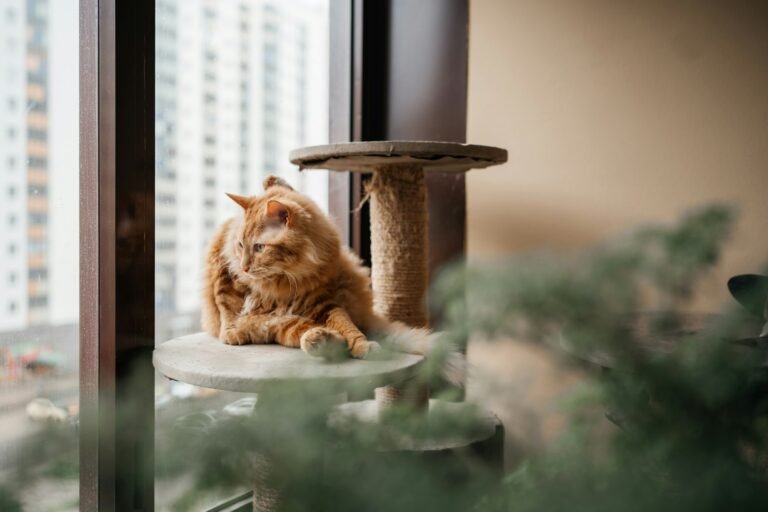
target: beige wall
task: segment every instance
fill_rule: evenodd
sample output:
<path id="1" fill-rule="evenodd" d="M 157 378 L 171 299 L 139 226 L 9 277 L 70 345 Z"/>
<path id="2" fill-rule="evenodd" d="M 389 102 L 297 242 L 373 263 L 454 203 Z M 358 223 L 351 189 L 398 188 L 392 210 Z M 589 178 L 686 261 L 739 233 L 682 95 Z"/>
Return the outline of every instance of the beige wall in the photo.
<path id="1" fill-rule="evenodd" d="M 540 249 L 567 250 L 585 247 L 643 222 L 671 222 L 687 209 L 722 200 L 739 206 L 740 222 L 719 270 L 703 282 L 695 308 L 712 309 L 730 300 L 724 285 L 728 275 L 759 270 L 768 257 L 768 4 L 705 1 L 537 0 L 471 0 L 468 141 L 505 147 L 511 156 L 506 166 L 471 172 L 468 177 L 468 254 L 473 260 Z M 468 349 L 472 371 L 467 393 L 471 399 L 484 402 L 502 418 L 507 430 L 507 465 L 515 465 L 522 453 L 543 448 L 565 425 L 558 401 L 581 376 L 562 367 L 550 351 L 514 342 L 488 344 L 475 340 Z"/>
<path id="2" fill-rule="evenodd" d="M 761 2 L 570 0 L 471 0 L 468 141 L 508 148 L 510 162 L 502 167 L 471 172 L 468 178 L 468 242 L 470 259 L 537 249 L 567 249 L 584 247 L 640 223 L 670 221 L 689 208 L 722 200 L 737 205 L 741 212 L 739 225 L 719 272 L 704 284 L 700 307 L 712 308 L 728 299 L 724 284 L 727 275 L 758 270 L 768 259 L 768 2 Z"/>

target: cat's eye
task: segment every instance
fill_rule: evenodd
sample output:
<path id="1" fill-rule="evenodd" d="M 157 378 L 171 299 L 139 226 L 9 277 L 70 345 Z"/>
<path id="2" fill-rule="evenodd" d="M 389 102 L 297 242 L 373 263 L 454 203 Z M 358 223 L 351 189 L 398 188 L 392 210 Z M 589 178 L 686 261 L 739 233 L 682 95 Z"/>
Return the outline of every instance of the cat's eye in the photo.
<path id="1" fill-rule="evenodd" d="M 242 249 L 243 249 L 243 245 L 242 241 L 238 241 L 239 248 Z"/>
<path id="2" fill-rule="evenodd" d="M 259 253 L 263 251 L 264 247 L 265 247 L 264 244 L 254 244 L 254 251 Z"/>

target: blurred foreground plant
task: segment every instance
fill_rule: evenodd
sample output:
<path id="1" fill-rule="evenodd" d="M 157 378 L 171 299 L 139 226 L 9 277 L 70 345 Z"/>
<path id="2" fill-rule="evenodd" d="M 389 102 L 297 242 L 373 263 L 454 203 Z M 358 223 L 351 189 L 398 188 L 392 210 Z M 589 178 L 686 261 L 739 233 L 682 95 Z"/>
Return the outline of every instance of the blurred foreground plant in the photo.
<path id="1" fill-rule="evenodd" d="M 343 430 L 325 428 L 331 390 L 315 389 L 311 394 L 286 392 L 283 398 L 260 406 L 252 417 L 209 421 L 205 429 L 193 429 L 200 441 L 190 444 L 209 447 L 190 458 L 200 461 L 199 481 L 208 485 L 225 480 L 248 482 L 250 453 L 245 446 L 270 455 L 275 471 L 289 487 L 287 510 L 639 510 L 758 510 L 768 505 L 766 486 L 768 403 L 768 374 L 764 350 L 733 345 L 747 321 L 737 309 L 710 319 L 704 329 L 689 329 L 684 310 L 699 277 L 717 261 L 734 217 L 728 208 L 713 207 L 689 214 L 675 228 L 648 227 L 577 257 L 533 256 L 506 263 L 460 266 L 444 272 L 432 295 L 444 314 L 446 341 L 455 343 L 477 334 L 491 339 L 505 334 L 544 342 L 554 350 L 610 361 L 611 372 L 590 377 L 584 394 L 572 405 L 570 426 L 561 439 L 543 455 L 533 457 L 504 477 L 502 483 L 470 453 L 439 457 L 386 450 L 393 427 L 410 435 L 435 436 L 440 429 L 472 429 L 471 417 L 426 423 L 410 411 L 397 411 L 381 424 L 348 424 Z M 621 427 L 608 428 L 584 412 L 604 407 Z M 642 318 L 644 326 L 638 330 L 638 312 L 651 304 L 663 312 Z"/>
<path id="2" fill-rule="evenodd" d="M 712 207 L 690 214 L 675 228 L 648 228 L 569 261 L 540 256 L 491 267 L 485 265 L 447 272 L 434 294 L 448 313 L 449 329 L 487 336 L 509 335 L 546 342 L 556 350 L 564 348 L 580 357 L 612 368 L 591 378 L 589 391 L 571 412 L 570 427 L 561 441 L 544 456 L 529 461 L 505 479 L 505 494 L 511 510 L 750 510 L 765 510 L 768 502 L 766 466 L 768 462 L 768 360 L 764 347 L 747 347 L 733 343 L 745 333 L 756 336 L 760 326 L 734 307 L 692 328 L 684 309 L 699 276 L 717 261 L 734 216 L 727 208 Z M 605 408 L 621 428 L 607 430 L 581 413 L 596 405 Z M 657 314 L 637 315 L 650 305 L 661 309 Z"/>
<path id="3" fill-rule="evenodd" d="M 194 474 L 197 491 L 251 487 L 263 459 L 271 461 L 270 484 L 284 489 L 286 511 L 403 511 L 484 511 L 623 510 L 652 511 L 763 510 L 768 506 L 768 413 L 766 355 L 763 348 L 734 345 L 747 321 L 735 308 L 708 320 L 704 329 L 690 329 L 684 310 L 699 277 L 717 261 L 734 217 L 728 208 L 713 207 L 687 215 L 677 226 L 647 228 L 576 257 L 533 256 L 504 263 L 462 266 L 445 271 L 431 295 L 444 313 L 445 341 L 456 343 L 475 335 L 493 339 L 509 335 L 542 343 L 560 353 L 565 348 L 579 360 L 604 361 L 611 371 L 588 373 L 584 391 L 571 402 L 569 428 L 545 454 L 533 456 L 501 478 L 484 464 L 483 457 L 469 451 L 450 454 L 393 450 L 401 436 L 426 437 L 475 428 L 471 411 L 466 417 L 436 414 L 429 423 L 410 410 L 394 410 L 379 423 L 348 421 L 329 425 L 328 413 L 339 393 L 333 388 L 287 389 L 250 409 L 254 401 L 223 409 L 220 404 L 175 420 L 169 427 L 158 426 L 157 457 L 167 475 Z M 607 427 L 589 411 L 606 409 L 618 425 Z M 663 312 L 637 317 L 649 304 Z M 438 369 L 428 364 L 432 371 L 419 378 L 434 379 Z M 194 509 L 187 497 L 177 509 Z"/>

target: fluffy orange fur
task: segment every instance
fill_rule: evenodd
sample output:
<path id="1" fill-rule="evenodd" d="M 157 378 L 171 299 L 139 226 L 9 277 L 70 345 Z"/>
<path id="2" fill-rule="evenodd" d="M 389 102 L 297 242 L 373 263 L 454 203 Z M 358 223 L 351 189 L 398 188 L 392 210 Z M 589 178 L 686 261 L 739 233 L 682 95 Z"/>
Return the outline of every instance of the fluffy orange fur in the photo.
<path id="1" fill-rule="evenodd" d="M 241 218 L 227 220 L 216 233 L 209 248 L 205 272 L 202 323 L 207 332 L 228 344 L 277 343 L 289 347 L 300 347 L 311 355 L 322 356 L 345 351 L 357 358 L 363 358 L 380 347 L 377 343 L 367 339 L 366 333 L 391 330 L 394 325 L 375 313 L 368 269 L 342 244 L 337 230 L 330 220 L 310 199 L 294 190 L 280 178 L 272 176 L 264 181 L 265 195 L 248 197 L 228 195 L 245 210 Z"/>

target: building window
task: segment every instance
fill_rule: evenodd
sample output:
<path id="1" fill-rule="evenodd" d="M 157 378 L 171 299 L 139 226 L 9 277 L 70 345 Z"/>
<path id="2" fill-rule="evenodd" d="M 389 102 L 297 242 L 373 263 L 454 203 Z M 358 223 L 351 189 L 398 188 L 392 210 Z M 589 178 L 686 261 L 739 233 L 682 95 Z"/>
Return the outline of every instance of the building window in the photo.
<path id="1" fill-rule="evenodd" d="M 28 158 L 28 166 L 31 168 L 43 169 L 46 168 L 47 164 L 47 160 L 44 158 L 35 157 L 32 157 Z"/>
<path id="2" fill-rule="evenodd" d="M 164 240 L 156 243 L 156 248 L 161 251 L 166 250 L 174 250 L 175 248 L 175 242 L 171 241 Z"/>
<path id="3" fill-rule="evenodd" d="M 34 212 L 29 212 L 27 217 L 28 223 L 34 225 L 39 224 L 43 224 L 47 223 L 47 214 Z"/>
<path id="4" fill-rule="evenodd" d="M 47 279 L 48 275 L 48 270 L 44 268 L 42 269 L 30 269 L 29 274 L 29 278 L 31 281 L 38 280 L 42 280 Z"/>
<path id="5" fill-rule="evenodd" d="M 43 185 L 34 185 L 28 187 L 28 192 L 30 196 L 46 196 L 47 194 L 47 186 Z"/>
<path id="6" fill-rule="evenodd" d="M 176 196 L 169 194 L 160 194 L 159 196 L 158 194 L 156 200 L 158 204 L 165 205 L 171 205 L 175 204 L 176 200 Z"/>
<path id="7" fill-rule="evenodd" d="M 48 250 L 48 245 L 47 240 L 43 238 L 44 239 L 30 239 L 28 243 L 28 249 L 31 254 L 45 254 Z"/>
<path id="8" fill-rule="evenodd" d="M 28 139 L 32 140 L 41 141 L 46 141 L 48 136 L 47 131 L 38 129 L 29 129 L 27 134 Z"/>
<path id="9" fill-rule="evenodd" d="M 35 297 L 30 297 L 29 304 L 30 308 L 37 308 L 46 307 L 48 304 L 48 296 L 37 296 Z"/>

